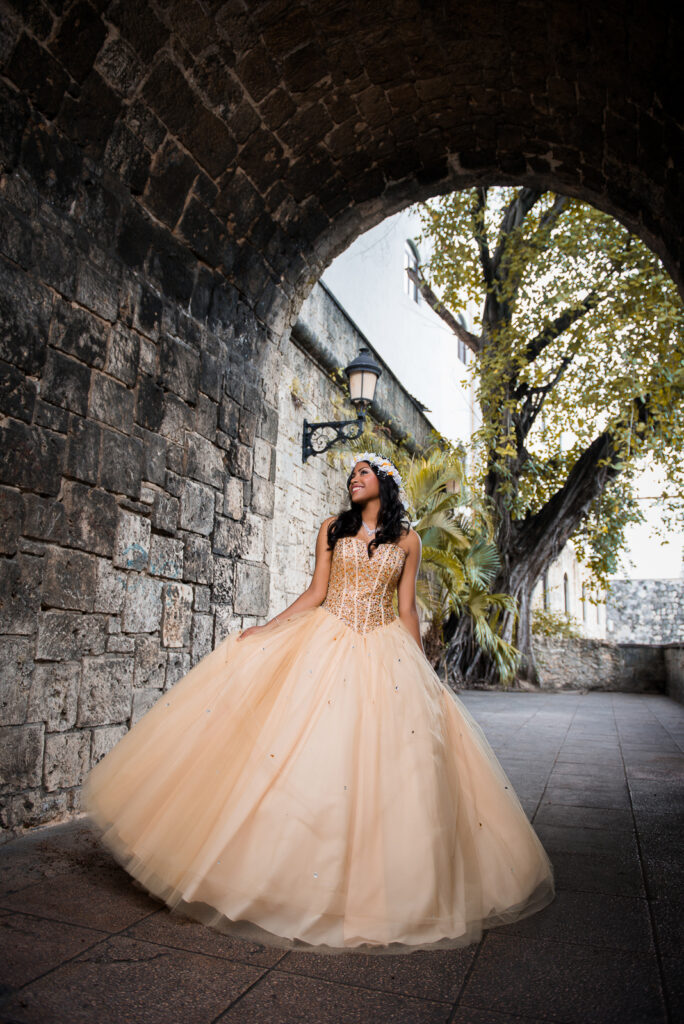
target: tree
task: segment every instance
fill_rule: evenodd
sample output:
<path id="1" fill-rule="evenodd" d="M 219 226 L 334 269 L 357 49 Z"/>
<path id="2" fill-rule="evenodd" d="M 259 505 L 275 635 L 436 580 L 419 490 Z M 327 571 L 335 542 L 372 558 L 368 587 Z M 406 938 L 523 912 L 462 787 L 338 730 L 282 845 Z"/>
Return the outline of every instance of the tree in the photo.
<path id="1" fill-rule="evenodd" d="M 503 611 L 500 636 L 521 650 L 520 675 L 537 682 L 530 632 L 530 597 L 537 580 L 570 538 L 600 583 L 613 571 L 628 523 L 641 518 L 631 485 L 640 460 L 645 457 L 665 468 L 673 494 L 683 493 L 681 402 L 684 379 L 684 318 L 681 300 L 658 258 L 635 236 L 610 217 L 576 199 L 531 188 L 478 188 L 455 193 L 419 206 L 423 229 L 419 242 L 428 240 L 433 251 L 428 265 L 410 273 L 426 299 L 474 355 L 477 395 L 484 422 L 472 441 L 482 487 L 494 510 L 501 568 L 492 588 L 515 598 L 519 612 Z M 471 659 L 470 622 L 461 616 L 451 638 L 452 661 L 466 679 L 496 680 L 496 666 L 481 649 Z M 451 314 L 471 300 L 482 310 L 478 333 L 469 331 Z M 667 507 L 674 515 L 682 505 L 670 500 Z"/>

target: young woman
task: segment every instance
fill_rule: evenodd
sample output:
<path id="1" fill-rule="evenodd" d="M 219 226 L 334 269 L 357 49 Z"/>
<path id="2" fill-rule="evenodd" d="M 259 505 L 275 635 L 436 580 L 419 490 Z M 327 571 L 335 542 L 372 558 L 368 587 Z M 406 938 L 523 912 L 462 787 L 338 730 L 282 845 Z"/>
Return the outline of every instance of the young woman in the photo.
<path id="1" fill-rule="evenodd" d="M 408 504 L 397 469 L 385 458 L 366 451 L 354 457 L 347 485 L 350 507 L 320 524 L 312 582 L 305 592 L 267 624 L 231 633 L 155 704 L 90 772 L 84 790 L 85 806 L 111 852 L 136 881 L 175 912 L 232 935 L 269 946 L 321 953 L 409 953 L 414 950 L 456 948 L 479 940 L 483 929 L 512 922 L 539 911 L 555 898 L 553 866 L 483 732 L 463 703 L 438 678 L 423 651 L 414 596 L 422 543 L 405 516 Z"/>

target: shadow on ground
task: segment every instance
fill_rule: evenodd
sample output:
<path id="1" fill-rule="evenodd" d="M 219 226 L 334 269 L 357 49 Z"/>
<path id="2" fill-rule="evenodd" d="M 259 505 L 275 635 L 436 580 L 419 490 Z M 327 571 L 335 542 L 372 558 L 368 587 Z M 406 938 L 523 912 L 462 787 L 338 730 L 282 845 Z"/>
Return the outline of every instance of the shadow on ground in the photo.
<path id="1" fill-rule="evenodd" d="M 555 694 L 469 692 L 460 695 L 484 729 L 553 862 L 557 881 L 557 899 L 541 912 L 518 923 L 486 931 L 481 941 L 464 949 L 390 957 L 326 956 L 269 949 L 233 939 L 169 914 L 165 907 L 139 889 L 100 845 L 86 818 L 36 831 L 0 847 L 0 1022 L 43 1024 L 207 1024 L 211 1022 L 289 1024 L 499 1024 L 547 1021 L 577 1024 L 672 1022 L 684 1019 L 681 962 L 684 927 L 682 843 L 684 708 L 662 695 L 609 693 Z"/>

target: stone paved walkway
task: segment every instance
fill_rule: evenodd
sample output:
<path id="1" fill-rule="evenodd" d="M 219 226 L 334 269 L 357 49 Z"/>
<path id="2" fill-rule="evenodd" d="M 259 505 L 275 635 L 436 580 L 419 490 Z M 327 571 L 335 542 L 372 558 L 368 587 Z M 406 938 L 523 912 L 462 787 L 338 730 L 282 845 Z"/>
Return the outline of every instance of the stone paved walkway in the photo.
<path id="1" fill-rule="evenodd" d="M 684 927 L 684 866 L 682 859 L 684 708 L 661 695 L 592 694 L 469 693 L 460 695 L 483 726 L 556 868 L 557 898 L 548 908 L 517 924 L 487 931 L 479 943 L 458 951 L 416 953 L 397 957 L 339 957 L 266 950 L 222 936 L 200 925 L 171 918 L 165 907 L 138 890 L 98 844 L 85 819 L 45 828 L 0 847 L 0 1020 L 5 1024 L 138 1024 L 256 1024 L 501 1024 L 546 1021 L 574 1024 L 657 1024 L 684 1020 L 684 981 L 681 968 Z"/>

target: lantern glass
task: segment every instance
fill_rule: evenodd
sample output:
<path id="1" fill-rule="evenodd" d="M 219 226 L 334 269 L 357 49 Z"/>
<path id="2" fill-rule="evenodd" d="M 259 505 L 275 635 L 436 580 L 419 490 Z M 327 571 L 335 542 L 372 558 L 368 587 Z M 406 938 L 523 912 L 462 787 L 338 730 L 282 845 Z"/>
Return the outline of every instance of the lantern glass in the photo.
<path id="1" fill-rule="evenodd" d="M 362 370 L 351 371 L 349 380 L 350 396 L 352 401 L 364 401 L 371 402 L 374 395 L 377 379 L 377 375 L 371 372 Z"/>

